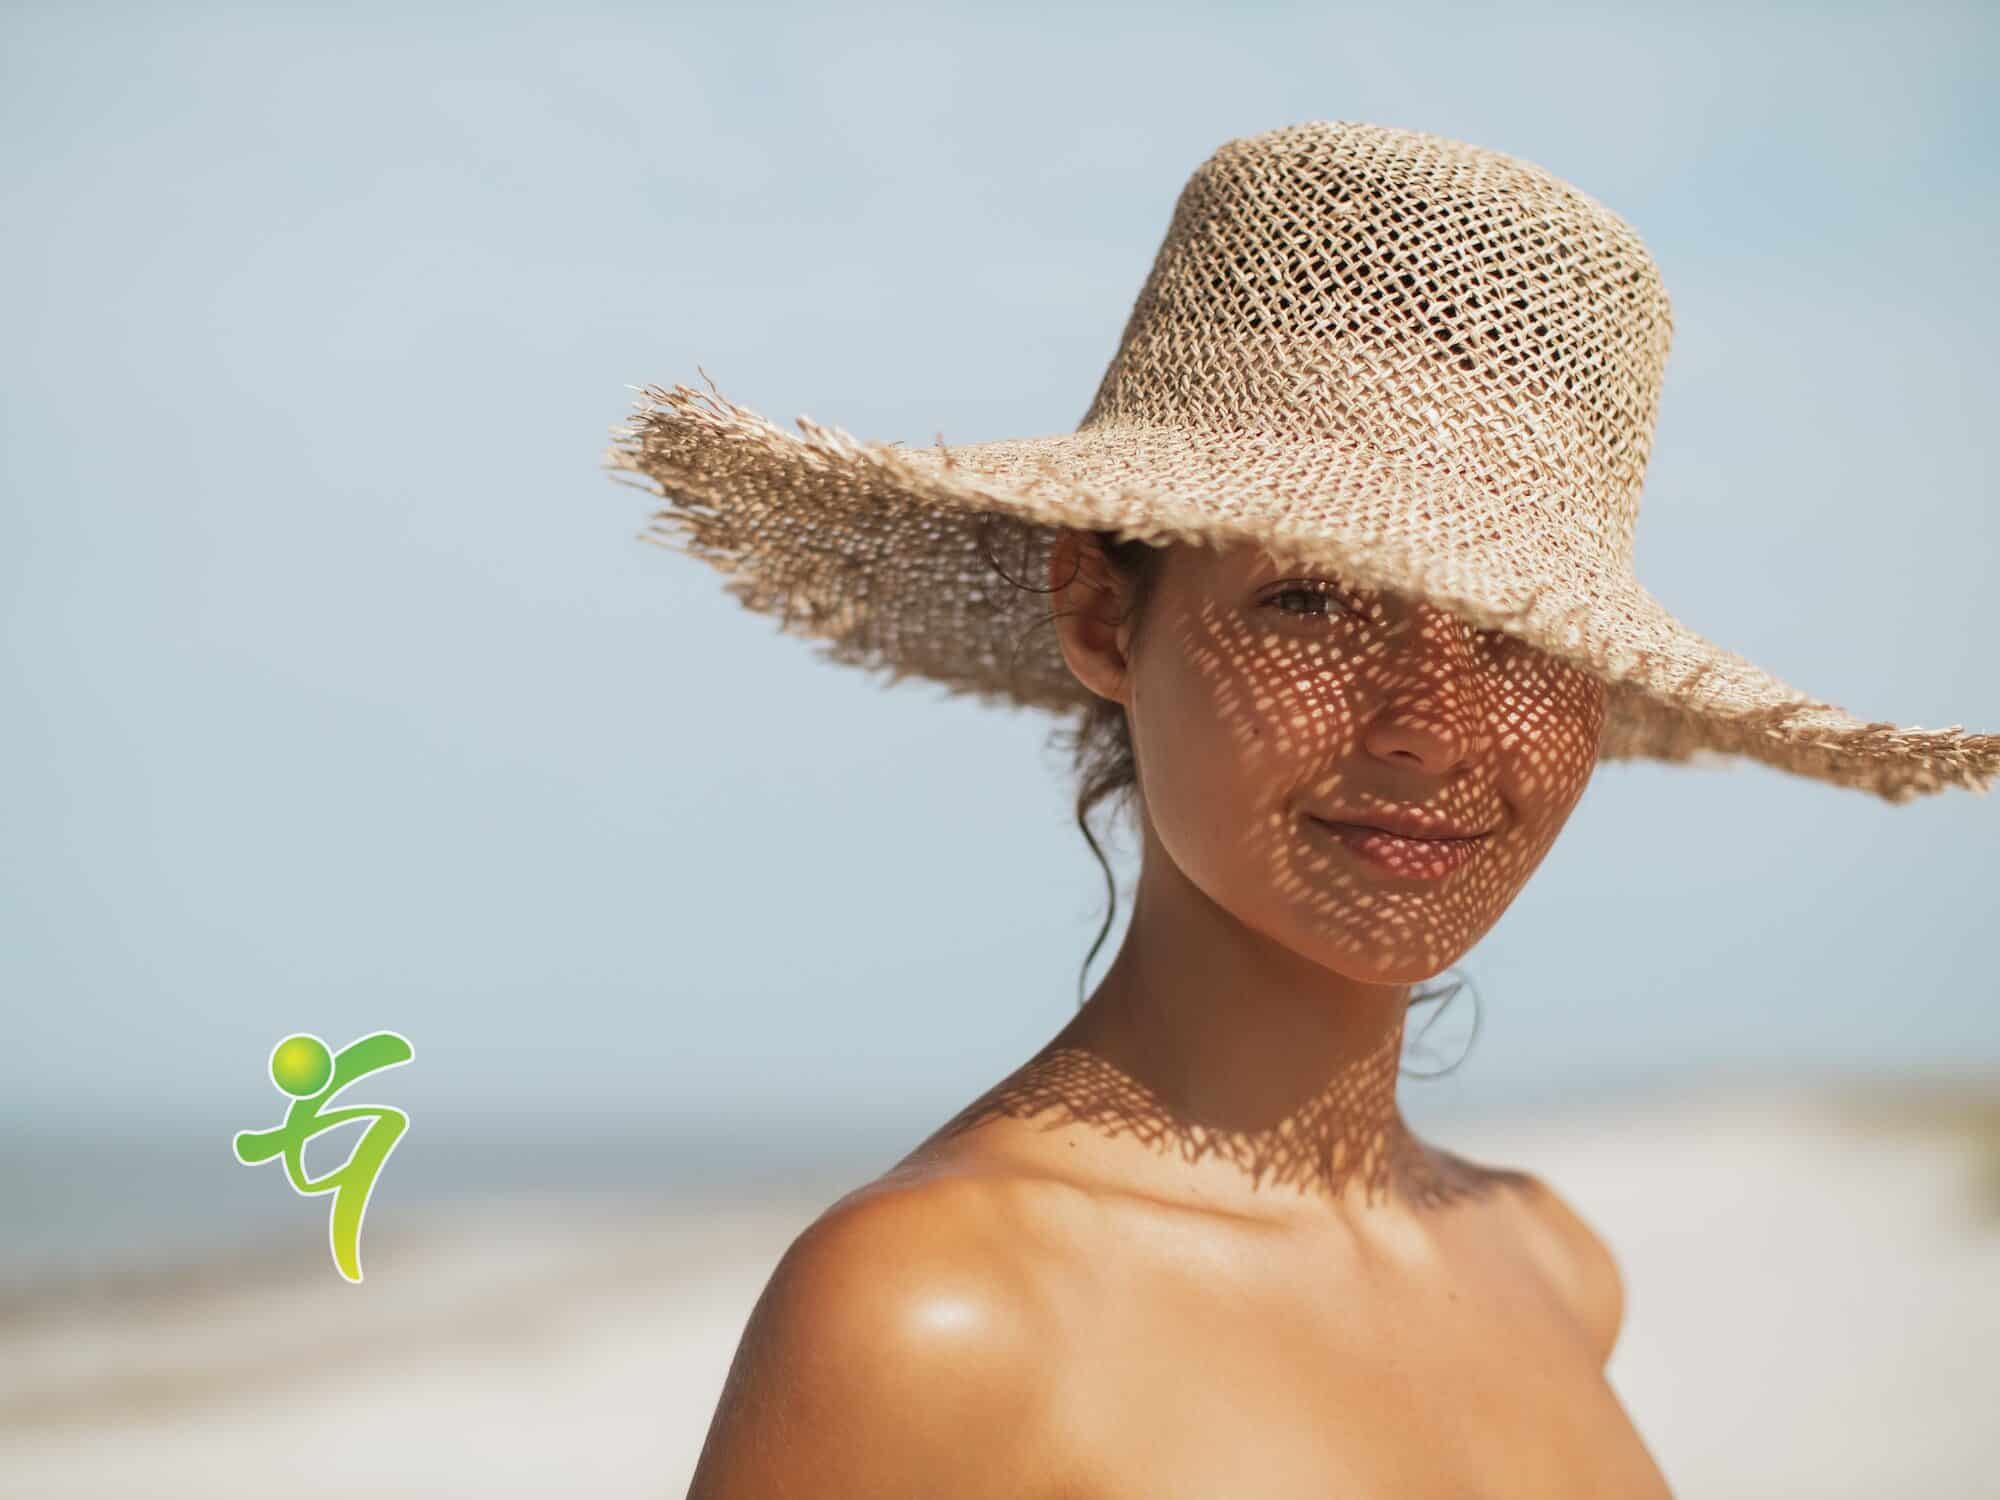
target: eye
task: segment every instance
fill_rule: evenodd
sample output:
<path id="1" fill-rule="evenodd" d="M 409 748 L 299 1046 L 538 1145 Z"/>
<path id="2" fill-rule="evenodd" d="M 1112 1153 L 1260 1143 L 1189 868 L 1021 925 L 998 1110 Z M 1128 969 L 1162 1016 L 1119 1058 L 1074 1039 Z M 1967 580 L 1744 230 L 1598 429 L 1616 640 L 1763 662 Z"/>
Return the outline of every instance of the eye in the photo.
<path id="1" fill-rule="evenodd" d="M 1293 580 L 1286 583 L 1265 596 L 1266 605 L 1277 608 L 1281 613 L 1309 617 L 1328 617 L 1338 614 L 1356 613 L 1333 585 L 1320 580 Z"/>

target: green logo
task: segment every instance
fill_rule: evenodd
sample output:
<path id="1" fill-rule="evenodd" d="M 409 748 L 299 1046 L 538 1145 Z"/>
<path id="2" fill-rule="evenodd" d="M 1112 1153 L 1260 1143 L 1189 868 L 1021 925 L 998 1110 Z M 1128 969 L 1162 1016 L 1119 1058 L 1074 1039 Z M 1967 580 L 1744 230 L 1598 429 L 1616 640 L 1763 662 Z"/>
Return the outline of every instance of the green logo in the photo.
<path id="1" fill-rule="evenodd" d="M 352 1106 L 321 1113 L 334 1096 L 362 1077 L 412 1060 L 414 1050 L 403 1036 L 387 1031 L 364 1036 L 333 1054 L 317 1036 L 302 1034 L 287 1037 L 274 1048 L 269 1061 L 270 1076 L 279 1090 L 293 1099 L 281 1125 L 269 1130 L 237 1132 L 233 1140 L 235 1157 L 244 1164 L 257 1164 L 282 1156 L 290 1184 L 299 1195 L 334 1194 L 330 1226 L 331 1254 L 340 1273 L 351 1282 L 363 1281 L 357 1250 L 362 1221 L 380 1169 L 409 1124 L 406 1112 L 383 1106 Z M 306 1175 L 303 1154 L 306 1141 L 322 1132 L 360 1118 L 371 1121 L 343 1165 L 315 1179 Z"/>

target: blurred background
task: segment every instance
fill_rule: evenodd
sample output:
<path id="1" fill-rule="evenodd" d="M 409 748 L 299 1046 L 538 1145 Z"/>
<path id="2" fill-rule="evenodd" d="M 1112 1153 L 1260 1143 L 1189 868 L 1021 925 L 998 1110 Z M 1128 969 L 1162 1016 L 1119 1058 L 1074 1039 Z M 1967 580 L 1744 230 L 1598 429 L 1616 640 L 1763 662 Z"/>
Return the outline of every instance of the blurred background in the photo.
<path id="1" fill-rule="evenodd" d="M 0 19 L 0 244 L 4 827 L 0 848 L 0 1492 L 20 1496 L 682 1494 L 747 1309 L 791 1235 L 1038 1048 L 1069 1016 L 1105 896 L 1048 723 L 837 670 L 734 603 L 701 565 L 639 541 L 650 501 L 598 467 L 640 384 L 699 380 L 768 415 L 921 445 L 1069 431 L 1083 415 L 1190 171 L 1223 140 L 1314 117 L 1426 129 L 1528 158 L 1633 222 L 1661 264 L 1678 322 L 1636 551 L 1647 585 L 1696 630 L 1866 718 L 2000 731 L 1992 426 L 2000 15 L 1985 6 L 1332 7 L 695 7 L 12 5 Z M 1994 1494 L 2000 1355 L 2000 969 L 1993 952 L 2000 803 L 1959 790 L 1899 807 L 1772 770 L 1605 765 L 1539 874 L 1457 972 L 1476 988 L 1446 1015 L 1403 1095 L 1420 1130 L 1470 1155 L 1544 1173 L 1619 1252 L 1629 1304 L 1612 1378 L 1670 1480 L 1687 1496 Z M 293 1031 L 344 1042 L 385 1027 L 411 1039 L 415 1061 L 360 1088 L 413 1118 L 371 1201 L 358 1288 L 329 1264 L 326 1205 L 232 1159 L 230 1135 L 280 1118 L 265 1059 Z"/>

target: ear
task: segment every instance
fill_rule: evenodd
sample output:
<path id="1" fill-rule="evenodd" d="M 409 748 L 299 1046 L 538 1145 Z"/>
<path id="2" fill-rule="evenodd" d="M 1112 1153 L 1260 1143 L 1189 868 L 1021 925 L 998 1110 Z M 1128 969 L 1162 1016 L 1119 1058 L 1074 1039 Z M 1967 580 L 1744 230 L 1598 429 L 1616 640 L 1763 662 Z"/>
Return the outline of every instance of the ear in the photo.
<path id="1" fill-rule="evenodd" d="M 1049 558 L 1049 578 L 1054 622 L 1063 656 L 1076 679 L 1096 696 L 1126 704 L 1129 680 L 1127 650 L 1131 632 L 1125 621 L 1131 606 L 1130 586 L 1112 567 L 1094 535 L 1068 527 L 1061 531 Z"/>

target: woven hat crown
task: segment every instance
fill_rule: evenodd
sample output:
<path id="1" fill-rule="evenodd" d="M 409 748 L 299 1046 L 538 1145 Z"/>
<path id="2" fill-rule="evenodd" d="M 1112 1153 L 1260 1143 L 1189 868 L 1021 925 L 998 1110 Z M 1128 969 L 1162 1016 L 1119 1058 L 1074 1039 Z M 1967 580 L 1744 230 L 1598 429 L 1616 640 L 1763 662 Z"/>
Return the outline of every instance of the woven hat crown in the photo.
<path id="1" fill-rule="evenodd" d="M 1360 441 L 1377 451 L 1469 476 L 1489 491 L 1551 507 L 1605 554 L 1598 560 L 1629 556 L 1673 324 L 1659 271 L 1636 232 L 1609 209 L 1541 168 L 1467 143 L 1364 123 L 1313 121 L 1226 143 L 1194 171 L 1177 201 L 1168 231 L 1082 427 L 1132 424 Z"/>

